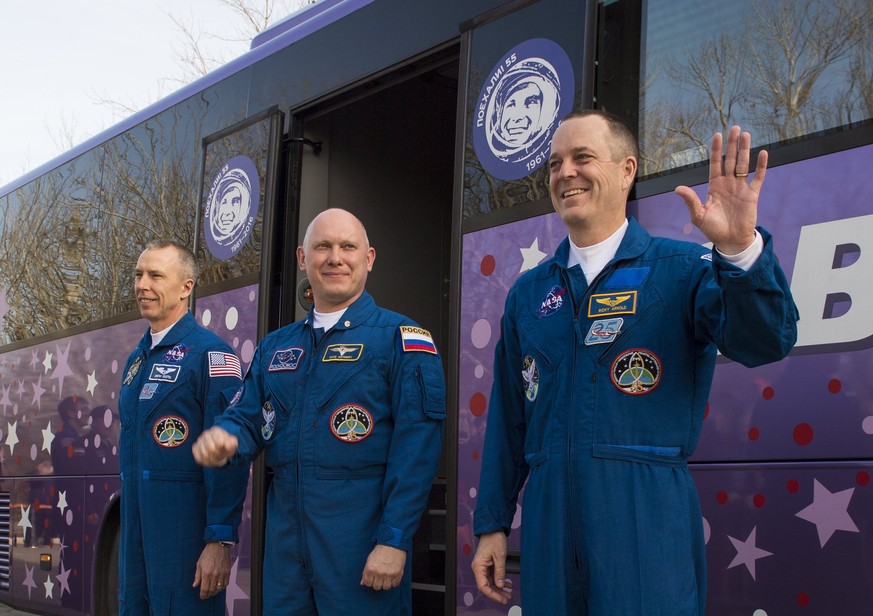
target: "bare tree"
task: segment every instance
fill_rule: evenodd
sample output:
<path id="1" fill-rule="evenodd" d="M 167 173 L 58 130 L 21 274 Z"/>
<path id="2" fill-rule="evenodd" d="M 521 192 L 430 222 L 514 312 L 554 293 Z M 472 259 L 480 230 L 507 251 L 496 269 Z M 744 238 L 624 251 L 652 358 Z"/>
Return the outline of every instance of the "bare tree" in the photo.
<path id="1" fill-rule="evenodd" d="M 308 5 L 315 4 L 316 0 L 217 0 L 218 3 L 232 10 L 239 19 L 228 34 L 206 33 L 192 20 L 187 20 L 172 12 L 166 13 L 183 37 L 183 46 L 176 51 L 178 64 L 183 74 L 171 80 L 183 84 L 189 83 L 205 75 L 227 61 L 230 55 L 243 52 L 252 38 L 280 19 Z"/>

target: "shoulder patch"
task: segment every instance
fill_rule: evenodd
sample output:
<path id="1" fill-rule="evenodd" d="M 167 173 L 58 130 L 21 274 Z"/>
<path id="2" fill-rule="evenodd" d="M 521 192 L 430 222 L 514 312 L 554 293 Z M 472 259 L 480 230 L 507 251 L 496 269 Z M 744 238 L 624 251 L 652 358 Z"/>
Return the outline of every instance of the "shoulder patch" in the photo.
<path id="1" fill-rule="evenodd" d="M 414 351 L 423 352 L 427 352 L 433 354 L 437 354 L 437 350 L 430 334 L 427 330 L 412 326 L 399 326 L 402 346 L 404 352 Z"/>
<path id="2" fill-rule="evenodd" d="M 213 377 L 234 376 L 240 379 L 242 378 L 240 361 L 234 354 L 222 352 L 208 352 L 209 370 L 209 376 Z"/>

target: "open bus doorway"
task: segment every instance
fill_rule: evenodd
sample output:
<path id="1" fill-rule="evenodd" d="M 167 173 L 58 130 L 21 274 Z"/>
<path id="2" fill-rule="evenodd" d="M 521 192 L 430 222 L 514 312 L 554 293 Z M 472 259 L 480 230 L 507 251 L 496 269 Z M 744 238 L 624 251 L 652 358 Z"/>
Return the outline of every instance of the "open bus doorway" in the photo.
<path id="1" fill-rule="evenodd" d="M 457 50 L 452 50 L 397 70 L 311 108 L 295 117 L 302 125 L 303 137 L 318 147 L 305 147 L 300 169 L 299 213 L 297 245 L 301 245 L 306 227 L 318 213 L 333 206 L 349 210 L 363 221 L 377 256 L 366 288 L 380 306 L 405 314 L 430 331 L 441 352 L 447 375 L 448 369 L 450 259 L 458 82 Z M 445 614 L 446 512 L 446 448 L 444 444 L 440 467 L 407 564 L 413 568 L 413 613 L 420 616 Z M 294 319 L 304 318 L 308 307 L 302 297 L 305 275 L 299 271 Z"/>

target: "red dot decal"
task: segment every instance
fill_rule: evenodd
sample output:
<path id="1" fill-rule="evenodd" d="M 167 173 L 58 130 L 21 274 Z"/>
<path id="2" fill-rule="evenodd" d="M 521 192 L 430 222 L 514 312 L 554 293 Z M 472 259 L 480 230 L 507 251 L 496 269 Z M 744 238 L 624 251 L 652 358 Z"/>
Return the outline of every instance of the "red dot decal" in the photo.
<path id="1" fill-rule="evenodd" d="M 828 391 L 833 394 L 839 393 L 841 390 L 841 381 L 838 379 L 831 379 L 828 383 Z"/>
<path id="2" fill-rule="evenodd" d="M 478 460 L 479 458 L 479 453 L 478 451 L 474 451 L 472 454 L 473 461 L 474 460 Z"/>
<path id="3" fill-rule="evenodd" d="M 79 548 L 79 544 L 78 540 L 74 540 L 72 546 L 74 552 L 78 552 Z"/>
<path id="4" fill-rule="evenodd" d="M 793 435 L 794 440 L 798 445 L 803 446 L 809 445 L 812 442 L 814 433 L 812 426 L 806 423 L 801 423 L 794 428 Z"/>
<path id="5" fill-rule="evenodd" d="M 481 416 L 485 413 L 487 402 L 486 398 L 483 393 L 477 392 L 471 397 L 470 404 L 470 409 L 472 414 L 477 417 Z"/>
<path id="6" fill-rule="evenodd" d="M 68 445 L 66 453 L 68 458 L 72 459 L 72 458 L 74 454 L 74 448 L 72 444 L 71 444 L 69 445 Z"/>
<path id="7" fill-rule="evenodd" d="M 773 389 L 773 388 L 768 386 L 763 389 L 762 394 L 762 395 L 765 400 L 770 400 L 774 397 L 775 393 Z"/>
<path id="8" fill-rule="evenodd" d="M 758 508 L 762 508 L 765 504 L 766 499 L 764 495 L 759 493 L 754 495 L 753 500 L 754 505 Z"/>
<path id="9" fill-rule="evenodd" d="M 804 592 L 800 592 L 797 597 L 797 602 L 799 606 L 804 607 L 808 606 L 810 602 L 810 598 L 808 594 Z"/>
<path id="10" fill-rule="evenodd" d="M 753 441 L 755 441 L 759 439 L 760 435 L 760 430 L 754 427 L 749 429 L 748 434 L 748 438 Z"/>
<path id="11" fill-rule="evenodd" d="M 705 420 L 708 416 L 710 411 L 710 406 L 707 402 L 704 413 L 704 418 Z"/>
<path id="12" fill-rule="evenodd" d="M 718 503 L 722 505 L 726 503 L 728 499 L 728 494 L 724 491 L 719 491 L 716 495 L 716 499 Z"/>
<path id="13" fill-rule="evenodd" d="M 786 483 L 786 488 L 789 493 L 794 494 L 798 492 L 800 487 L 799 483 L 796 479 L 791 479 Z"/>
<path id="14" fill-rule="evenodd" d="M 480 269 L 481 273 L 485 276 L 490 276 L 494 271 L 496 266 L 496 262 L 495 258 L 491 255 L 486 255 L 482 260 L 480 264 Z"/>
<path id="15" fill-rule="evenodd" d="M 470 554 L 472 551 L 472 549 L 470 545 L 468 544 L 464 544 L 463 549 L 463 553 L 466 555 L 470 555 Z"/>
<path id="16" fill-rule="evenodd" d="M 864 471 L 859 471 L 856 476 L 856 483 L 861 486 L 865 486 L 869 484 L 870 478 L 869 472 Z"/>

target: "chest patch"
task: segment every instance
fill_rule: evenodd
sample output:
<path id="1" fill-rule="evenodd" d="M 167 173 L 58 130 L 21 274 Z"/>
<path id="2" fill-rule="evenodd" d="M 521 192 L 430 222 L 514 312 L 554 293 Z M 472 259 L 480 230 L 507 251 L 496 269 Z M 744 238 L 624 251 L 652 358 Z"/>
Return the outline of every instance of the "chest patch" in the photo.
<path id="1" fill-rule="evenodd" d="M 373 425 L 373 420 L 370 412 L 358 405 L 348 404 L 340 407 L 333 412 L 330 421 L 330 428 L 333 435 L 341 441 L 352 443 L 362 441 L 372 433 Z"/>
<path id="2" fill-rule="evenodd" d="M 190 349 L 185 345 L 180 343 L 174 346 L 164 354 L 164 362 L 169 363 L 179 363 L 183 360 Z"/>
<path id="3" fill-rule="evenodd" d="M 360 358 L 364 347 L 364 344 L 332 344 L 327 346 L 321 362 L 346 361 L 351 362 L 356 361 Z"/>
<path id="4" fill-rule="evenodd" d="M 659 384 L 662 374 L 661 362 L 656 355 L 646 349 L 630 349 L 617 357 L 612 364 L 610 376 L 614 385 L 623 392 L 630 395 L 640 395 L 648 393 Z"/>
<path id="5" fill-rule="evenodd" d="M 128 370 L 124 378 L 123 383 L 126 386 L 131 384 L 134 378 L 138 372 L 141 366 L 142 362 L 142 356 L 138 356 L 134 361 Z"/>
<path id="6" fill-rule="evenodd" d="M 270 439 L 274 433 L 276 425 L 276 413 L 270 401 L 264 403 L 262 410 L 262 416 L 263 422 L 261 428 L 261 433 L 264 440 L 270 440 Z"/>
<path id="7" fill-rule="evenodd" d="M 592 323 L 588 333 L 585 338 L 584 343 L 588 345 L 602 344 L 612 342 L 617 337 L 621 330 L 623 323 L 623 318 L 619 317 L 597 320 Z"/>
<path id="8" fill-rule="evenodd" d="M 550 316 L 554 314 L 563 306 L 565 301 L 564 296 L 566 292 L 566 287 L 561 287 L 556 285 L 549 290 L 542 302 L 537 312 L 538 318 L 542 318 Z"/>
<path id="9" fill-rule="evenodd" d="M 165 364 L 156 364 L 152 366 L 149 378 L 150 381 L 174 382 L 177 380 L 181 370 L 180 366 Z"/>
<path id="10" fill-rule="evenodd" d="M 598 294 L 592 295 L 589 300 L 588 313 L 588 317 L 594 318 L 619 314 L 633 314 L 636 312 L 637 290 L 616 293 Z"/>
<path id="11" fill-rule="evenodd" d="M 141 400 L 152 399 L 157 392 L 159 383 L 151 382 L 147 382 L 143 387 L 140 393 L 139 398 Z"/>
<path id="12" fill-rule="evenodd" d="M 176 416 L 166 416 L 157 420 L 154 424 L 152 430 L 153 438 L 160 446 L 168 448 L 174 448 L 183 444 L 188 439 L 189 433 L 188 423 L 180 417 Z"/>
<path id="13" fill-rule="evenodd" d="M 284 349 L 275 351 L 270 361 L 267 372 L 288 371 L 292 371 L 297 370 L 300 361 L 304 354 L 304 349 L 295 347 L 294 348 Z"/>
<path id="14" fill-rule="evenodd" d="M 538 393 L 539 379 L 539 373 L 535 359 L 530 356 L 525 356 L 523 363 L 522 377 L 525 396 L 531 402 L 535 401 Z"/>

